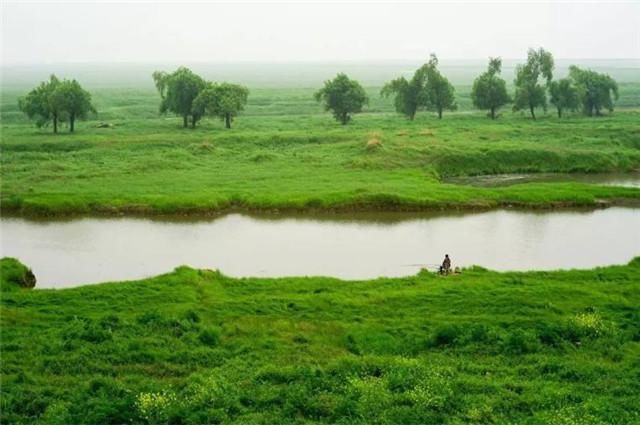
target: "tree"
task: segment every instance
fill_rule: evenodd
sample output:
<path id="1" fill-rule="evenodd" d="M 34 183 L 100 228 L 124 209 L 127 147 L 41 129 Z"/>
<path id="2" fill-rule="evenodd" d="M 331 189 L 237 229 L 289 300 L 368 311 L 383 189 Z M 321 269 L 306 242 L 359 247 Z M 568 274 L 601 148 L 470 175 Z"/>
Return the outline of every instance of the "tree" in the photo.
<path id="1" fill-rule="evenodd" d="M 411 80 L 407 80 L 403 77 L 398 78 L 387 83 L 383 87 L 380 94 L 384 97 L 395 95 L 394 102 L 396 111 L 404 115 L 411 120 L 414 119 L 419 107 L 424 104 L 424 72 L 417 70 Z"/>
<path id="2" fill-rule="evenodd" d="M 438 60 L 435 54 L 431 54 L 429 62 L 422 67 L 423 72 L 426 76 L 426 83 L 424 89 L 424 102 L 427 110 L 435 110 L 438 114 L 438 118 L 442 119 L 443 110 L 447 109 L 452 111 L 457 109 L 457 105 L 455 101 L 455 90 L 447 78 L 441 74 L 438 68 Z"/>
<path id="3" fill-rule="evenodd" d="M 584 70 L 576 66 L 571 66 L 569 75 L 577 89 L 579 102 L 582 104 L 584 113 L 590 116 L 601 116 L 601 109 L 606 109 L 612 113 L 614 106 L 614 101 L 618 100 L 619 95 L 617 82 L 607 74 L 598 73 L 591 70 Z"/>
<path id="4" fill-rule="evenodd" d="M 249 91 L 246 87 L 239 85 L 227 83 L 222 83 L 218 84 L 210 84 L 203 90 L 200 93 L 194 102 L 194 110 L 201 115 L 207 114 L 217 116 L 224 120 L 226 128 L 231 128 L 231 124 L 235 116 L 244 109 L 248 99 Z"/>
<path id="5" fill-rule="evenodd" d="M 75 80 L 64 80 L 58 84 L 51 94 L 50 101 L 53 109 L 64 112 L 69 121 L 70 132 L 74 131 L 76 119 L 86 119 L 89 113 L 96 113 L 96 109 L 91 102 L 91 97 L 90 93 L 83 89 L 79 83 Z"/>
<path id="6" fill-rule="evenodd" d="M 195 128 L 197 121 L 202 117 L 193 107 L 193 102 L 200 92 L 206 85 L 205 81 L 186 67 L 181 67 L 172 73 L 157 71 L 152 74 L 157 89 L 161 97 L 160 112 L 165 113 L 168 111 L 183 117 L 183 128 L 188 127 L 189 117 L 191 117 L 191 127 Z"/>
<path id="7" fill-rule="evenodd" d="M 506 87 L 506 82 L 499 75 L 501 71 L 501 58 L 490 58 L 489 63 L 488 70 L 482 74 L 474 81 L 471 94 L 473 104 L 480 109 L 488 109 L 491 119 L 495 119 L 497 110 L 504 105 L 511 102 Z"/>
<path id="8" fill-rule="evenodd" d="M 51 121 L 53 124 L 53 132 L 57 133 L 59 119 L 62 112 L 51 104 L 51 95 L 60 82 L 60 81 L 55 75 L 51 75 L 49 81 L 42 82 L 37 87 L 32 90 L 24 97 L 19 99 L 18 103 L 19 109 L 27 115 L 31 119 L 35 119 L 38 127 L 46 126 Z"/>
<path id="9" fill-rule="evenodd" d="M 332 110 L 334 116 L 342 125 L 346 125 L 350 120 L 352 114 L 361 112 L 364 105 L 368 104 L 368 98 L 363 88 L 357 81 L 349 79 L 347 75 L 340 73 L 332 80 L 326 81 L 324 87 L 314 94 L 315 100 L 324 102 L 325 110 Z"/>
<path id="10" fill-rule="evenodd" d="M 546 110 L 547 103 L 545 87 L 540 84 L 540 77 L 545 78 L 547 87 L 551 83 L 554 64 L 553 56 L 548 52 L 541 48 L 537 50 L 529 49 L 526 64 L 516 66 L 514 106 L 514 111 L 518 111 L 524 109 L 529 109 L 532 117 L 535 121 L 535 108 L 541 106 Z"/>
<path id="11" fill-rule="evenodd" d="M 576 110 L 579 104 L 578 91 L 569 78 L 564 78 L 559 80 L 551 82 L 549 86 L 550 97 L 550 101 L 557 109 L 558 118 L 561 118 L 564 110 L 569 110 L 573 111 Z"/>

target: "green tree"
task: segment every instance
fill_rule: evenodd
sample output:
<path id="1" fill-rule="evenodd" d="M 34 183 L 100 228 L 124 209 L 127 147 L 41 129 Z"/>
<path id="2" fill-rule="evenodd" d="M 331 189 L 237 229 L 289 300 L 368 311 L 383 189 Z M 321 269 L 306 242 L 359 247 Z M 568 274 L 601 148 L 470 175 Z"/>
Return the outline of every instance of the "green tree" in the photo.
<path id="1" fill-rule="evenodd" d="M 51 95 L 55 89 L 61 82 L 55 75 L 51 75 L 49 81 L 45 81 L 29 92 L 26 96 L 19 99 L 18 103 L 19 109 L 27 115 L 31 119 L 35 119 L 38 127 L 46 126 L 49 122 L 53 122 L 53 132 L 57 133 L 58 127 L 58 123 L 61 117 L 61 111 L 56 108 L 51 102 Z"/>
<path id="2" fill-rule="evenodd" d="M 386 97 L 394 95 L 394 103 L 396 111 L 404 115 L 411 120 L 413 120 L 420 106 L 424 105 L 424 88 L 425 74 L 421 70 L 417 70 L 411 80 L 407 80 L 403 77 L 398 78 L 387 83 L 383 87 L 381 91 L 381 96 Z"/>
<path id="3" fill-rule="evenodd" d="M 506 82 L 499 75 L 501 71 L 501 58 L 490 58 L 489 63 L 488 70 L 482 74 L 474 81 L 471 94 L 473 104 L 480 109 L 488 109 L 491 119 L 495 119 L 497 110 L 501 107 L 510 102 L 506 87 Z"/>
<path id="4" fill-rule="evenodd" d="M 83 89 L 79 83 L 75 80 L 64 80 L 58 84 L 51 94 L 50 100 L 53 109 L 61 111 L 68 117 L 70 133 L 75 130 L 75 121 L 78 119 L 86 119 L 90 113 L 96 113 L 96 109 L 91 102 L 91 97 L 90 93 Z"/>
<path id="5" fill-rule="evenodd" d="M 608 75 L 589 70 L 585 70 L 575 66 L 571 66 L 569 76 L 577 88 L 579 101 L 582 104 L 584 113 L 590 116 L 594 115 L 599 116 L 602 110 L 606 109 L 611 113 L 614 108 L 614 101 L 618 100 L 619 95 L 617 82 Z"/>
<path id="6" fill-rule="evenodd" d="M 539 47 L 539 50 L 529 49 L 527 57 L 527 62 L 516 67 L 514 107 L 514 111 L 526 109 L 530 111 L 532 118 L 536 119 L 535 112 L 535 108 L 542 107 L 546 110 L 547 103 L 545 87 L 550 85 L 554 66 L 554 62 L 552 54 Z M 546 85 L 544 86 L 539 82 L 542 76 L 546 81 Z"/>
<path id="7" fill-rule="evenodd" d="M 558 116 L 560 119 L 562 117 L 563 111 L 568 110 L 575 111 L 579 105 L 578 92 L 577 88 L 573 85 L 572 80 L 568 78 L 563 78 L 563 79 L 552 81 L 549 86 L 550 98 L 550 102 L 556 107 Z"/>
<path id="8" fill-rule="evenodd" d="M 209 84 L 198 96 L 194 102 L 194 110 L 201 115 L 207 114 L 217 116 L 224 120 L 226 128 L 231 128 L 231 124 L 235 116 L 244 109 L 248 99 L 249 91 L 246 87 L 240 85 L 227 83 L 221 83 L 219 84 Z"/>
<path id="9" fill-rule="evenodd" d="M 350 120 L 352 114 L 361 112 L 364 105 L 368 104 L 368 98 L 363 88 L 357 81 L 349 79 L 347 75 L 340 73 L 332 80 L 326 81 L 324 87 L 314 94 L 315 99 L 319 102 L 324 102 L 325 110 L 331 110 L 334 116 L 341 124 L 346 125 Z"/>
<path id="10" fill-rule="evenodd" d="M 191 117 L 191 127 L 195 128 L 197 121 L 201 118 L 201 114 L 193 106 L 193 102 L 206 85 L 205 81 L 186 67 L 181 67 L 172 73 L 157 71 L 152 74 L 157 89 L 161 96 L 160 113 L 170 112 L 183 117 L 183 128 L 188 127 L 189 117 Z"/>
<path id="11" fill-rule="evenodd" d="M 442 118 L 443 110 L 450 110 L 452 111 L 457 109 L 457 105 L 455 101 L 455 89 L 446 77 L 442 75 L 438 68 L 438 60 L 436 54 L 431 54 L 429 62 L 423 66 L 423 72 L 426 77 L 426 83 L 424 89 L 424 102 L 427 110 L 432 110 L 437 112 L 439 120 Z"/>

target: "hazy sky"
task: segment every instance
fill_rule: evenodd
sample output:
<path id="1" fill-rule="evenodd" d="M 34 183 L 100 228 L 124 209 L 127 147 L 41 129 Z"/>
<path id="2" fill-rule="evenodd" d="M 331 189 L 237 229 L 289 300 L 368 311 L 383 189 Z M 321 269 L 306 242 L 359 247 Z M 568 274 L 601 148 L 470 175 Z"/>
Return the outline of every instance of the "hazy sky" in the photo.
<path id="1" fill-rule="evenodd" d="M 462 2 L 384 3 L 376 2 L 330 3 L 285 3 L 89 2 L 14 2 L 4 0 L 2 6 L 2 57 L 4 65 L 62 62 L 173 62 L 302 61 L 346 61 L 351 60 L 422 59 L 430 52 L 435 52 L 442 58 L 484 58 L 488 56 L 523 57 L 528 47 L 544 46 L 558 58 L 640 58 L 640 0 L 612 2 Z"/>

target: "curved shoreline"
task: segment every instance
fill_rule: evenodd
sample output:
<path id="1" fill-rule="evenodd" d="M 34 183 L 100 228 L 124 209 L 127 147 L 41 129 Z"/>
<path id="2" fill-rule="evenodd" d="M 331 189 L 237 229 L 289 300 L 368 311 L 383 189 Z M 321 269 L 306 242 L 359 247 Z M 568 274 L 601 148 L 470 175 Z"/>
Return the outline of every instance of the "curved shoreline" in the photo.
<path id="1" fill-rule="evenodd" d="M 159 206 L 134 204 L 115 206 L 92 205 L 82 209 L 69 209 L 56 207 L 49 209 L 40 207 L 29 208 L 0 205 L 3 217 L 17 217 L 29 219 L 57 219 L 89 217 L 146 217 L 150 218 L 177 217 L 195 218 L 202 217 L 216 217 L 233 213 L 276 214 L 298 214 L 311 215 L 357 213 L 436 213 L 481 212 L 502 209 L 514 209 L 528 211 L 541 211 L 583 209 L 592 210 L 611 207 L 627 207 L 640 208 L 640 190 L 628 197 L 618 197 L 580 201 L 557 201 L 539 202 L 515 201 L 453 202 L 416 202 L 399 198 L 390 203 L 386 199 L 358 201 L 318 207 L 314 201 L 309 201 L 303 206 L 284 205 L 280 206 L 261 206 L 232 201 L 223 206 L 207 207 L 177 206 L 170 209 Z"/>

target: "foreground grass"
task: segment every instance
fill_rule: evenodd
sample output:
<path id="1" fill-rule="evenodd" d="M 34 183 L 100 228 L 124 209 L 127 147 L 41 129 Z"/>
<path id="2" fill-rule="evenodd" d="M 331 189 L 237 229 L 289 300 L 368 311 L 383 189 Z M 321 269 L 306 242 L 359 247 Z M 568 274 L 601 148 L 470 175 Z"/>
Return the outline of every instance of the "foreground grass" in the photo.
<path id="1" fill-rule="evenodd" d="M 440 121 L 423 113 L 413 123 L 394 114 L 374 113 L 359 115 L 351 126 L 341 127 L 325 114 L 297 115 L 241 115 L 233 130 L 225 131 L 217 120 L 207 120 L 196 130 L 181 130 L 178 119 L 146 117 L 141 110 L 128 119 L 114 104 L 105 112 L 114 128 L 95 128 L 96 121 L 85 122 L 76 134 L 53 135 L 18 121 L 3 126 L 1 166 L 2 190 L 0 202 L 4 210 L 27 214 L 47 214 L 129 212 L 154 213 L 197 212 L 237 208 L 260 209 L 408 209 L 492 207 L 505 205 L 540 206 L 590 206 L 602 200 L 640 199 L 640 190 L 573 183 L 524 184 L 500 188 L 479 188 L 441 184 L 443 177 L 503 173 L 560 172 L 626 172 L 640 169 L 640 112 L 628 111 L 597 119 L 577 117 L 560 120 L 549 115 L 535 122 L 517 114 L 507 114 L 494 123 L 478 113 L 449 115 Z M 371 139 L 382 143 L 367 147 Z"/>
<path id="2" fill-rule="evenodd" d="M 347 282 L 327 278 L 231 279 L 217 272 L 182 267 L 166 275 L 141 281 L 57 290 L 4 290 L 2 294 L 2 422 L 55 424 L 158 423 L 187 424 L 217 423 L 260 424 L 286 423 L 383 424 L 490 424 L 631 424 L 640 421 L 640 258 L 627 265 L 580 271 L 498 273 L 476 268 L 454 276 L 440 277 L 427 273 L 405 278 Z"/>

